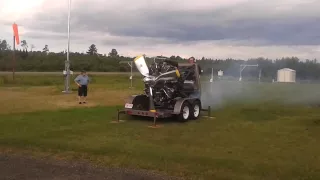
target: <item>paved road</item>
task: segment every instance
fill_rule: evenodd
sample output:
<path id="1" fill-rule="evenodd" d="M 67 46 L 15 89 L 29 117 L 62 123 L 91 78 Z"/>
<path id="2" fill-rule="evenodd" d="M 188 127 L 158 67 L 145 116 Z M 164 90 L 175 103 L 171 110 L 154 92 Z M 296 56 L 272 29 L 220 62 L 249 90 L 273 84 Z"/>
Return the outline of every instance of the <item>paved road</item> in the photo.
<path id="1" fill-rule="evenodd" d="M 175 179 L 170 177 L 153 173 L 151 172 L 139 170 L 129 170 L 119 169 L 103 168 L 95 167 L 91 165 L 85 163 L 81 163 L 47 160 L 41 159 L 43 160 L 26 157 L 8 155 L 4 154 L 0 154 L 0 180 L 33 180 L 37 179 L 46 180 L 101 180 L 161 180 Z"/>

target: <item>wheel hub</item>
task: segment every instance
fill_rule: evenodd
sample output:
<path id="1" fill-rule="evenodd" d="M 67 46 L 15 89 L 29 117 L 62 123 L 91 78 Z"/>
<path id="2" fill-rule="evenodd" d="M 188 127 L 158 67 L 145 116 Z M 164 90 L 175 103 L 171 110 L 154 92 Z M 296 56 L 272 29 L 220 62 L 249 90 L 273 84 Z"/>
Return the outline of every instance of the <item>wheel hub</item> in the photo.
<path id="1" fill-rule="evenodd" d="M 194 108 L 194 117 L 198 117 L 199 115 L 200 109 L 199 105 L 195 105 Z"/>
<path id="2" fill-rule="evenodd" d="M 189 109 L 186 105 L 183 110 L 183 118 L 186 119 L 189 117 Z"/>

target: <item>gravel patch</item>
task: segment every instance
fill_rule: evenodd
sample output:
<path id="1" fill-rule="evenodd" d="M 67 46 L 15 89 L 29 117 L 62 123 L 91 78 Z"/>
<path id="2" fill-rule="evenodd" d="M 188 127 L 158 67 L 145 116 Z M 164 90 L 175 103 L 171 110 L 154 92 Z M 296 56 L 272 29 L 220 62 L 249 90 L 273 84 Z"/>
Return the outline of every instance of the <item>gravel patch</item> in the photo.
<path id="1" fill-rule="evenodd" d="M 39 159 L 37 158 L 27 157 L 15 155 L 3 154 L 0 153 L 0 180 L 34 180 L 38 179 L 45 180 L 84 180 L 88 179 L 93 180 L 156 180 L 173 180 L 178 178 L 171 177 L 164 175 L 159 174 L 149 171 L 141 170 L 137 170 L 114 168 L 107 168 L 95 166 L 88 163 L 78 162 L 70 162 L 58 160 Z"/>

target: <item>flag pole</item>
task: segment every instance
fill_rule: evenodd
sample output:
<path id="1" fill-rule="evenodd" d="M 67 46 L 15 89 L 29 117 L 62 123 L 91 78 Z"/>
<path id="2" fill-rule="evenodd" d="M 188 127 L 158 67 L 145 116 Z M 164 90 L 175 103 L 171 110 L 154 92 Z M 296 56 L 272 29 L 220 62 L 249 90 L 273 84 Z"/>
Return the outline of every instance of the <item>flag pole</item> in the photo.
<path id="1" fill-rule="evenodd" d="M 65 63 L 65 70 L 66 74 L 65 79 L 65 88 L 63 92 L 66 93 L 70 93 L 70 61 L 69 57 L 70 45 L 70 22 L 71 6 L 71 0 L 68 0 L 69 4 L 68 2 L 68 33 L 67 50 L 67 59 Z"/>
<path id="2" fill-rule="evenodd" d="M 15 79 L 15 65 L 16 67 L 15 63 L 16 64 L 15 48 L 16 42 L 18 46 L 20 42 L 19 37 L 18 25 L 14 22 L 12 26 L 13 30 L 13 51 L 12 66 L 12 70 L 13 82 Z"/>
<path id="3" fill-rule="evenodd" d="M 12 67 L 12 76 L 14 82 L 15 79 L 15 42 L 16 44 L 15 39 L 15 34 L 13 37 L 13 52 Z"/>

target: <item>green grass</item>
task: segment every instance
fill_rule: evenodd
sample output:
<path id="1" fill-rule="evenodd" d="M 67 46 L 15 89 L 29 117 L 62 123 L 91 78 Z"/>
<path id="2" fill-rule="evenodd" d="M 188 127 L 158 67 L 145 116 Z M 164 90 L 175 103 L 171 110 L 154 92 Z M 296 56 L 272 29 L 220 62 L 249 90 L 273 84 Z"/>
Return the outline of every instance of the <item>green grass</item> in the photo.
<path id="1" fill-rule="evenodd" d="M 0 87 L 3 86 L 7 87 L 10 86 L 19 86 L 17 87 L 24 86 L 56 86 L 60 88 L 60 89 L 63 88 L 64 84 L 64 77 L 60 75 L 43 75 L 32 74 L 30 75 L 16 75 L 14 81 L 11 75 L 0 75 Z M 118 74 L 104 75 L 89 75 L 92 81 L 91 82 L 92 84 L 111 88 L 116 89 L 128 88 L 129 87 L 131 82 L 130 83 L 129 75 Z M 133 79 L 133 84 L 138 88 L 142 88 L 143 86 L 140 76 L 135 76 Z M 73 80 L 75 79 L 76 75 L 72 75 L 70 79 L 71 81 L 71 85 L 75 85 Z"/>
<path id="2" fill-rule="evenodd" d="M 115 112 L 121 105 L 80 108 L 73 108 L 62 110 L 40 111 L 25 113 L 0 114 L 0 147 L 31 151 L 35 154 L 42 152 L 72 159 L 84 159 L 102 165 L 120 167 L 141 168 L 161 171 L 169 174 L 197 179 L 237 179 L 244 180 L 266 179 L 270 180 L 281 179 L 320 179 L 320 112 L 318 106 L 305 106 L 318 102 L 318 94 L 316 90 L 320 85 L 278 84 L 260 84 L 229 82 L 216 82 L 214 88 L 214 95 L 208 96 L 206 101 L 216 109 L 212 113 L 216 119 L 202 119 L 185 123 L 158 120 L 164 127 L 156 129 L 146 127 L 152 124 L 152 119 L 145 120 L 123 116 L 127 121 L 120 124 L 113 124 L 109 122 L 116 117 Z M 111 89 L 120 89 L 128 88 L 128 81 L 126 76 L 96 76 L 94 82 L 96 87 L 105 89 L 106 93 Z M 29 81 L 35 83 L 31 85 L 41 86 L 44 76 L 35 81 L 30 81 L 30 77 L 25 77 L 19 82 L 23 82 L 21 86 L 30 85 Z M 142 87 L 141 81 L 137 79 L 137 87 Z M 51 76 L 46 78 L 55 78 Z"/>
<path id="3" fill-rule="evenodd" d="M 320 135 L 320 109 L 297 107 L 261 106 L 230 107 L 213 113 L 217 119 L 194 121 L 185 124 L 162 122 L 164 128 L 156 129 L 146 128 L 153 122 L 132 119 L 120 124 L 109 124 L 114 117 L 115 107 L 103 107 L 36 112 L 24 114 L 6 115 L 0 116 L 0 146 L 24 149 L 37 149 L 44 152 L 49 151 L 56 153 L 71 152 L 73 157 L 81 157 L 103 165 L 113 166 L 136 167 L 164 171 L 170 174 L 196 178 L 217 179 L 320 179 L 320 146 L 317 142 Z"/>

